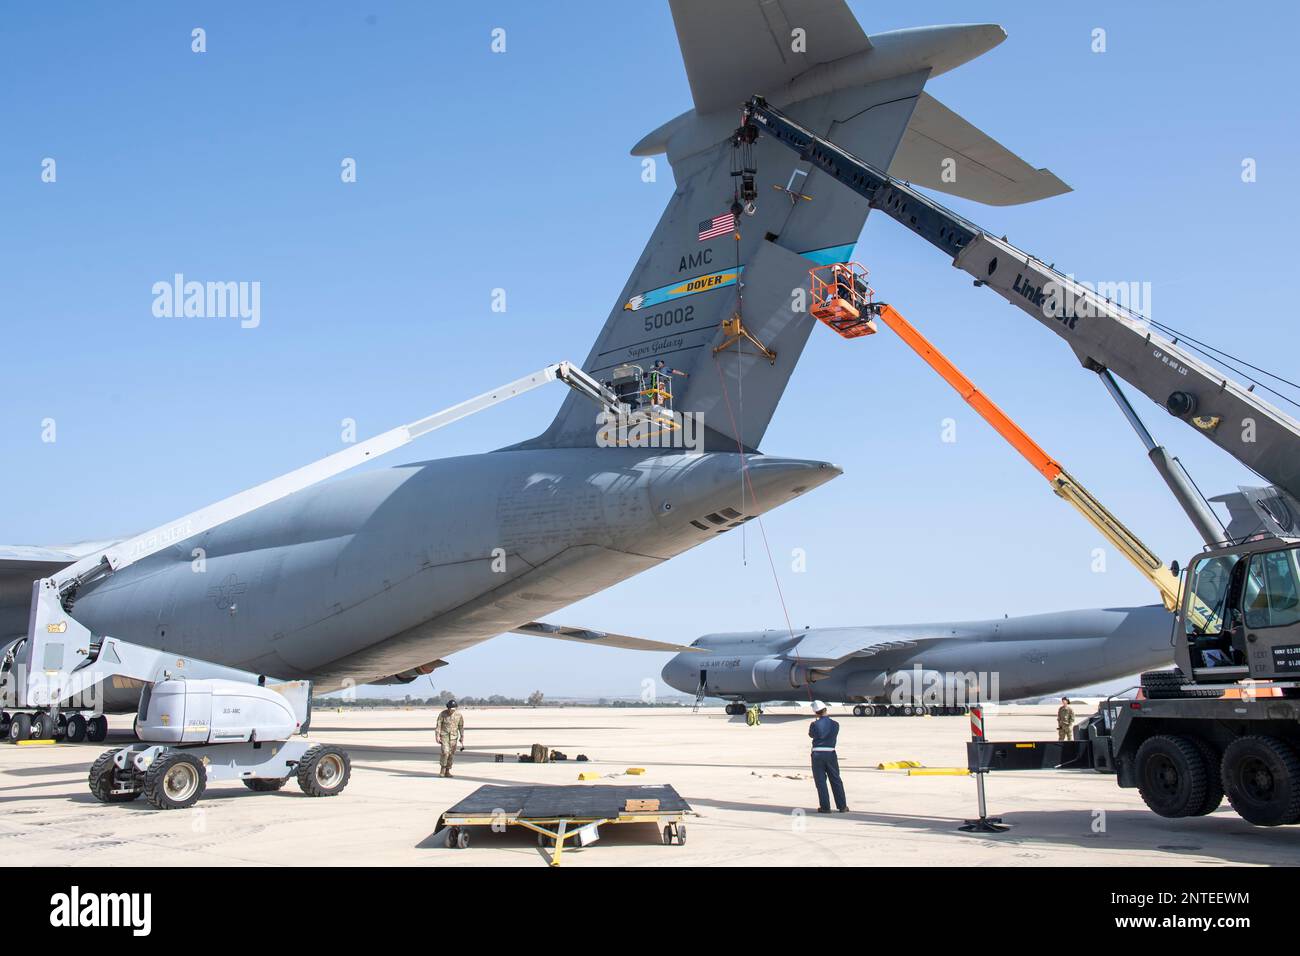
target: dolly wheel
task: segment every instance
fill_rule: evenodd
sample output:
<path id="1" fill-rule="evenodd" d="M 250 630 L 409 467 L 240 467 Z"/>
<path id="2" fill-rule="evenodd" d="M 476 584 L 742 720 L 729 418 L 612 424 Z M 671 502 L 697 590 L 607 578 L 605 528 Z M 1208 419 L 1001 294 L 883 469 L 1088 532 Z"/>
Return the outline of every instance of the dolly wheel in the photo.
<path id="1" fill-rule="evenodd" d="M 113 793 L 115 769 L 113 759 L 121 748 L 115 748 L 102 753 L 92 764 L 88 774 L 88 784 L 91 794 L 97 799 L 103 802 L 128 802 L 140 796 L 139 790 L 127 793 Z"/>
<path id="2" fill-rule="evenodd" d="M 317 745 L 309 749 L 303 756 L 297 767 L 297 780 L 300 788 L 306 796 L 316 797 L 335 796 L 345 788 L 350 778 L 350 760 L 346 752 L 340 748 L 329 745 Z"/>
<path id="3" fill-rule="evenodd" d="M 102 742 L 107 738 L 108 730 L 108 722 L 107 717 L 102 714 L 91 718 L 87 722 L 86 740 L 96 743 Z"/>
<path id="4" fill-rule="evenodd" d="M 80 714 L 73 714 L 67 718 L 66 733 L 66 739 L 68 742 L 77 743 L 86 739 L 88 723 L 85 717 Z"/>
<path id="5" fill-rule="evenodd" d="M 686 828 L 684 823 L 678 823 L 676 826 L 676 836 L 678 845 L 684 845 L 686 841 Z"/>
<path id="6" fill-rule="evenodd" d="M 458 828 L 455 837 L 455 847 L 459 849 L 465 849 L 469 847 L 470 843 L 470 839 L 469 830 L 462 828 Z"/>
<path id="7" fill-rule="evenodd" d="M 192 755 L 181 751 L 167 751 L 162 754 L 145 773 L 144 793 L 151 805 L 160 810 L 183 809 L 190 807 L 202 797 L 206 786 L 206 771 L 200 760 Z"/>
<path id="8" fill-rule="evenodd" d="M 256 792 L 272 792 L 280 790 L 287 783 L 288 777 L 283 778 L 243 778 L 241 782 L 250 790 Z"/>

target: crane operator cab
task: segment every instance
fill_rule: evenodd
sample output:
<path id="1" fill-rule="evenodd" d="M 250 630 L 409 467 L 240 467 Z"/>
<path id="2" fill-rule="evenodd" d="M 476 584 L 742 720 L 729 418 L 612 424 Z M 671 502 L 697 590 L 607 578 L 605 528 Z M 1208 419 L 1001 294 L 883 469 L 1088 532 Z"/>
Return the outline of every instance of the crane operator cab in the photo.
<path id="1" fill-rule="evenodd" d="M 1262 536 L 1243 543 L 1210 549 L 1193 560 L 1188 570 L 1176 633 L 1179 638 L 1174 655 L 1181 669 L 1199 682 L 1219 683 L 1244 679 L 1265 680 L 1300 680 L 1300 540 Z"/>
<path id="2" fill-rule="evenodd" d="M 810 270 L 811 286 L 811 304 L 810 311 L 813 316 L 845 338 L 855 338 L 875 333 L 877 329 L 874 317 L 879 307 L 873 300 L 874 292 L 867 283 L 867 270 L 858 262 L 845 262 L 816 267 Z"/>

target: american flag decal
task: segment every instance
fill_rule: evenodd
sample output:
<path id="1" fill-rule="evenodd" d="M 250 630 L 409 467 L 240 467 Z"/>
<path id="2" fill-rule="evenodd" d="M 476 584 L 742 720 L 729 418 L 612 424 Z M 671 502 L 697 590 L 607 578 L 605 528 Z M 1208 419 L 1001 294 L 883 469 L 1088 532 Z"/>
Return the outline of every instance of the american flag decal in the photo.
<path id="1" fill-rule="evenodd" d="M 735 216 L 730 212 L 700 223 L 697 241 L 705 241 L 732 232 L 735 228 Z"/>

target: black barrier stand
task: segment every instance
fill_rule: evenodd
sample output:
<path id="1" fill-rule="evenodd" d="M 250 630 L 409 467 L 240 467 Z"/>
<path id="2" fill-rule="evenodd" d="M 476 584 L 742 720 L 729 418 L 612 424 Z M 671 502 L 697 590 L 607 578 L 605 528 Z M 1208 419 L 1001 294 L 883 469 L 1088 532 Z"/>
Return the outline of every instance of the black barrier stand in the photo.
<path id="1" fill-rule="evenodd" d="M 985 788 L 985 776 L 989 772 L 982 747 L 969 748 L 978 755 L 969 767 L 976 780 L 979 818 L 974 820 L 966 820 L 959 830 L 966 832 L 991 833 L 1002 833 L 1010 829 L 1010 824 L 1003 824 L 1001 817 L 988 817 L 987 810 Z M 982 744 L 985 740 L 982 704 L 977 704 L 970 709 L 972 744 Z"/>

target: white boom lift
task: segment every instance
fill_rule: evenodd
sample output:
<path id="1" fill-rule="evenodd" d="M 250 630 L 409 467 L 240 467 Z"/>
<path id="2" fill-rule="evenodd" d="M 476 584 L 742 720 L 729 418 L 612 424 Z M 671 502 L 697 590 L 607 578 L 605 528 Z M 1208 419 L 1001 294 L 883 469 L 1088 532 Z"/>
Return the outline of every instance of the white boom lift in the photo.
<path id="1" fill-rule="evenodd" d="M 94 553 L 34 584 L 27 637 L 10 648 L 0 666 L 0 702 L 11 710 L 9 739 L 106 739 L 107 721 L 96 702 L 97 689 L 107 680 L 124 678 L 144 683 L 135 729 L 141 743 L 105 752 L 90 769 L 90 790 L 102 801 L 132 800 L 143 794 L 159 809 L 188 807 L 201 797 L 208 779 L 240 779 L 253 790 L 278 790 L 294 772 L 303 791 L 313 796 L 335 795 L 345 787 L 351 769 L 347 754 L 337 747 L 310 746 L 300 738 L 309 728 L 311 687 L 308 681 L 269 682 L 265 676 L 92 632 L 71 614 L 78 591 L 171 546 L 402 447 L 435 430 L 557 380 L 617 415 L 629 412 L 613 392 L 569 362 L 560 362 L 453 406 L 397 428 Z"/>

